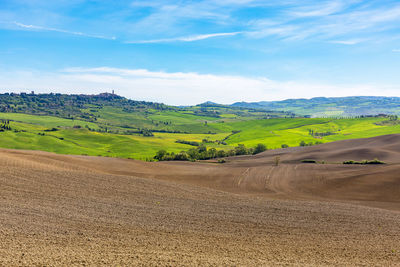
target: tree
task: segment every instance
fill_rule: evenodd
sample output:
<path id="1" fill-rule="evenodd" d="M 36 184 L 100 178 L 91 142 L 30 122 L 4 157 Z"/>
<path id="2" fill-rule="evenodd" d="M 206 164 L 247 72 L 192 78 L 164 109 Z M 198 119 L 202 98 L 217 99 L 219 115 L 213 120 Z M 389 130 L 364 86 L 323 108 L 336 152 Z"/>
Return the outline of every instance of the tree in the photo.
<path id="1" fill-rule="evenodd" d="M 193 148 L 191 150 L 190 148 L 188 152 L 187 152 L 189 156 L 192 160 L 195 160 L 199 158 L 199 154 L 197 149 Z"/>
<path id="2" fill-rule="evenodd" d="M 212 148 L 208 150 L 209 157 L 212 158 L 216 158 L 217 156 L 217 150 L 214 148 Z"/>
<path id="3" fill-rule="evenodd" d="M 198 151 L 199 153 L 206 152 L 207 151 L 207 147 L 203 144 L 201 144 L 200 146 L 199 144 Z"/>
<path id="4" fill-rule="evenodd" d="M 236 151 L 234 150 L 229 150 L 227 154 L 229 156 L 235 156 L 236 155 Z"/>
<path id="5" fill-rule="evenodd" d="M 217 157 L 222 158 L 222 157 L 226 157 L 227 156 L 227 152 L 226 154 L 224 150 L 220 150 L 218 151 L 217 152 Z"/>
<path id="6" fill-rule="evenodd" d="M 159 150 L 154 157 L 154 159 L 161 161 L 162 161 L 167 154 L 167 151 L 165 150 Z"/>
<path id="7" fill-rule="evenodd" d="M 189 156 L 188 153 L 187 153 L 184 151 L 181 152 L 176 154 L 174 158 L 174 160 L 180 160 L 185 161 L 189 160 Z"/>
<path id="8" fill-rule="evenodd" d="M 257 154 L 263 152 L 267 150 L 267 147 L 263 144 L 259 143 L 254 149 L 254 154 Z"/>
<path id="9" fill-rule="evenodd" d="M 245 155 L 247 154 L 247 150 L 244 144 L 238 144 L 237 148 L 236 146 L 235 149 L 236 155 Z"/>

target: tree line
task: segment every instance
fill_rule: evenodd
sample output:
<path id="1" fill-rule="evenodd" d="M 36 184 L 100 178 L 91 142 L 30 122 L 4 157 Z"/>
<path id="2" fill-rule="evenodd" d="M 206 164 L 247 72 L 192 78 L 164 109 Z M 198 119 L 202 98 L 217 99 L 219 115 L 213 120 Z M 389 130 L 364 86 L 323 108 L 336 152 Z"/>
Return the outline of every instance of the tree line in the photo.
<path id="1" fill-rule="evenodd" d="M 248 148 L 245 145 L 241 144 L 238 145 L 233 149 L 225 151 L 226 150 L 218 150 L 214 148 L 207 148 L 204 144 L 200 144 L 196 148 L 192 148 L 186 151 L 182 151 L 178 153 L 170 152 L 165 151 L 167 150 L 159 150 L 153 158 L 154 160 L 163 161 L 172 161 L 176 160 L 181 161 L 188 161 L 205 160 L 217 158 L 222 158 L 231 156 L 244 155 L 254 155 L 262 152 L 267 150 L 267 147 L 263 144 L 258 144 L 254 147 Z"/>

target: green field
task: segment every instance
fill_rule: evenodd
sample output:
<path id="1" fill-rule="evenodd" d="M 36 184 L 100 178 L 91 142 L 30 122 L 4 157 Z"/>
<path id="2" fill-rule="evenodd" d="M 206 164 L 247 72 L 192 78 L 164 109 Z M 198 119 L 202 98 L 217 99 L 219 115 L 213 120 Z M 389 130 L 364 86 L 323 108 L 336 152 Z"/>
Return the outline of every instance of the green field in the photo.
<path id="1" fill-rule="evenodd" d="M 188 107 L 177 107 L 156 103 L 130 100 L 113 94 L 88 95 L 34 94 L 0 94 L 0 148 L 40 150 L 64 154 L 86 155 L 131 158 L 145 160 L 151 159 L 160 150 L 177 153 L 195 148 L 204 148 L 228 151 L 243 143 L 248 149 L 262 143 L 269 149 L 281 148 L 283 144 L 290 146 L 299 146 L 300 142 L 309 145 L 353 138 L 363 138 L 395 133 L 400 133 L 400 122 L 396 116 L 388 116 L 362 117 L 350 119 L 326 118 L 307 118 L 290 112 L 268 111 L 243 107 L 235 107 L 209 103 Z"/>
<path id="2" fill-rule="evenodd" d="M 350 119 L 302 118 L 282 118 L 266 119 L 259 116 L 251 116 L 245 117 L 229 113 L 223 114 L 219 117 L 198 116 L 175 111 L 156 111 L 146 116 L 139 114 L 127 114 L 121 116 L 121 110 L 109 107 L 99 112 L 100 116 L 96 123 L 79 120 L 66 119 L 52 116 L 41 116 L 16 113 L 0 113 L 0 119 L 9 120 L 11 129 L 0 132 L 0 147 L 6 148 L 19 149 L 41 150 L 64 154 L 88 155 L 130 158 L 143 160 L 153 157 L 158 150 L 162 149 L 176 153 L 194 147 L 186 144 L 176 143 L 177 140 L 194 141 L 201 143 L 204 138 L 210 141 L 224 140 L 226 144 L 206 142 L 207 148 L 214 147 L 218 150 L 229 150 L 241 143 L 251 148 L 259 143 L 265 144 L 268 149 L 280 148 L 283 143 L 289 146 L 298 146 L 301 141 L 308 143 L 323 142 L 321 143 L 354 138 L 363 138 L 395 133 L 400 133 L 400 124 L 394 123 L 380 125 L 376 124 L 389 118 L 378 117 Z M 180 130 L 180 133 L 166 132 L 153 132 L 153 136 L 144 136 L 139 133 L 124 134 L 122 126 L 135 128 L 138 123 L 142 126 L 147 124 L 155 126 L 154 122 L 166 121 L 168 125 L 164 124 L 160 129 Z M 310 130 L 317 133 L 332 133 L 324 137 L 310 135 Z M 105 125 L 112 129 L 108 132 L 101 132 Z"/>

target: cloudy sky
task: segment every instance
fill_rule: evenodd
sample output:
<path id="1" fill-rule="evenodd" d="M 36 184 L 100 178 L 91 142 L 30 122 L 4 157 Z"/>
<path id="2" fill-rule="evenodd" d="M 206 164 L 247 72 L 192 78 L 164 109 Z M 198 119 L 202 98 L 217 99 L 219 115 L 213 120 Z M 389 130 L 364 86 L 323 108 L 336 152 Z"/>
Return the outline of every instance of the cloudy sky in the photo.
<path id="1" fill-rule="evenodd" d="M 210 1 L 128 0 L 112 1 L 90 0 L 0 0 L 0 92 L 14 92 L 25 91 L 73 93 L 96 93 L 114 90 L 119 94 L 132 99 L 154 101 L 178 105 L 197 104 L 206 101 L 225 103 L 325 96 L 374 95 L 400 96 L 400 2 L 396 0 L 333 0 L 329 1 L 317 0 L 216 0 Z"/>

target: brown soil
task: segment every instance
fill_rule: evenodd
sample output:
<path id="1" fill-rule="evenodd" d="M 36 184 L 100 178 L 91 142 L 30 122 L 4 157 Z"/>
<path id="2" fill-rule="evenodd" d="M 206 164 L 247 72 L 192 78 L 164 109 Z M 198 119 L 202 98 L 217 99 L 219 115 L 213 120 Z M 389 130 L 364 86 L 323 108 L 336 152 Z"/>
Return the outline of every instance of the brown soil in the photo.
<path id="1" fill-rule="evenodd" d="M 0 266 L 107 265 L 203 265 L 238 265 L 242 266 L 269 265 L 371 265 L 391 266 L 400 265 L 400 134 L 373 138 L 344 141 L 311 147 L 274 150 L 257 155 L 231 158 L 224 164 L 209 162 L 171 162 L 151 163 L 129 160 L 109 158 L 59 155 L 34 151 L 0 150 Z M 349 165 L 337 164 L 345 160 L 372 159 L 376 157 L 388 163 L 384 165 Z M 326 164 L 302 164 L 301 159 L 315 159 Z M 278 155 L 281 162 L 277 167 L 272 163 Z"/>

